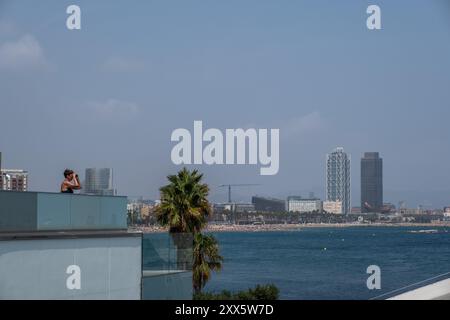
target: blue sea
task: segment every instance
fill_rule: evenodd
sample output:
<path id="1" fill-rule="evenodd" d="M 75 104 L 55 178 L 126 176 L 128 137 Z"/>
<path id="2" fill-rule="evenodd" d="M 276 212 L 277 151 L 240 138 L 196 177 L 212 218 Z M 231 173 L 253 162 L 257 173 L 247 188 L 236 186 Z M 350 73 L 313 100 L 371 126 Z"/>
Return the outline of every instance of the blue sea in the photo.
<path id="1" fill-rule="evenodd" d="M 206 291 L 218 292 L 224 289 L 235 291 L 251 288 L 258 284 L 274 284 L 280 289 L 280 299 L 370 299 L 442 274 L 450 272 L 450 231 L 445 228 L 405 227 L 347 227 L 345 228 L 306 228 L 296 231 L 270 232 L 226 232 L 214 234 L 220 245 L 220 250 L 224 260 L 222 272 L 214 273 L 205 288 Z M 368 290 L 366 283 L 368 276 L 367 267 L 371 265 L 378 265 L 381 271 L 381 289 Z M 436 229 L 437 233 L 416 233 L 423 229 Z M 146 234 L 145 239 L 155 239 L 162 236 L 155 234 Z M 144 264 L 150 265 L 152 260 L 146 259 L 144 250 Z"/>

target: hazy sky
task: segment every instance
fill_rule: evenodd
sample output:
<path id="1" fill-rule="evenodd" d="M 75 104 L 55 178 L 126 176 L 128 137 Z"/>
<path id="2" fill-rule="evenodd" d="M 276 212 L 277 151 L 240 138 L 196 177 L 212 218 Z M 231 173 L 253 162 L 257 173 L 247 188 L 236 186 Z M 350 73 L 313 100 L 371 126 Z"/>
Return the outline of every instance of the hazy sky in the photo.
<path id="1" fill-rule="evenodd" d="M 235 200 L 249 201 L 252 194 L 276 196 L 305 195 L 311 190 L 323 198 L 325 185 L 325 156 L 337 146 L 343 146 L 352 158 L 352 204 L 359 205 L 360 159 L 364 151 L 379 151 L 384 161 L 384 200 L 396 203 L 406 199 L 408 206 L 450 206 L 450 7 L 445 0 L 399 1 L 283 1 L 268 0 L 186 1 L 46 1 L 0 0 L 0 144 L 4 167 L 29 169 L 31 190 L 58 191 L 63 169 L 69 167 L 84 173 L 85 167 L 112 167 L 115 171 L 116 186 L 121 194 L 156 198 L 166 175 L 180 169 L 170 161 L 171 133 L 176 128 L 192 129 L 194 120 L 202 120 L 206 128 L 280 128 L 280 170 L 277 176 L 259 176 L 259 166 L 199 166 L 211 186 L 212 200 L 226 202 L 226 190 L 216 186 L 227 183 L 256 183 L 260 186 L 235 189 Z M 66 27 L 66 7 L 71 4 L 79 4 L 82 11 L 82 31 L 69 31 Z M 369 4 L 379 4 L 382 14 L 382 31 L 369 31 L 366 27 L 366 9 Z"/>

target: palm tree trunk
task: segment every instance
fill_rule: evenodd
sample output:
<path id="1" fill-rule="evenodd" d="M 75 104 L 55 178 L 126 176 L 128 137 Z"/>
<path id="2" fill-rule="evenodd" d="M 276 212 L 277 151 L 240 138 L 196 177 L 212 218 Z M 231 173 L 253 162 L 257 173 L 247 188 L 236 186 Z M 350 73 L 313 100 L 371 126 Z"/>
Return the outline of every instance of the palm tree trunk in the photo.
<path id="1" fill-rule="evenodd" d="M 194 284 L 193 285 L 194 291 L 194 295 L 196 295 L 201 294 L 202 290 L 202 286 L 198 287 Z"/>
<path id="2" fill-rule="evenodd" d="M 172 236 L 173 241 L 176 248 L 176 263 L 175 263 L 177 270 L 192 270 L 192 257 L 193 239 L 193 235 L 189 233 L 173 233 Z"/>

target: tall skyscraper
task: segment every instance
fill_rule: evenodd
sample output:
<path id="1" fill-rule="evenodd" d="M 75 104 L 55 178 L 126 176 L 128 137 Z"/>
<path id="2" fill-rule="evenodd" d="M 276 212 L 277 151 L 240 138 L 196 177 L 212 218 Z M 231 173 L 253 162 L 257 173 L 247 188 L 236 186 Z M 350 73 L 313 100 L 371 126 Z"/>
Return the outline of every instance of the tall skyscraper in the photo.
<path id="1" fill-rule="evenodd" d="M 361 212 L 365 213 L 372 212 L 381 212 L 383 204 L 383 192 L 382 169 L 382 158 L 380 158 L 378 152 L 366 152 L 361 160 Z"/>
<path id="2" fill-rule="evenodd" d="M 331 154 L 327 154 L 326 191 L 326 201 L 338 201 L 342 202 L 342 212 L 346 214 L 350 213 L 351 207 L 350 175 L 350 156 L 346 153 L 342 147 L 337 147 Z"/>
<path id="3" fill-rule="evenodd" d="M 83 193 L 87 194 L 96 195 L 115 195 L 115 190 L 113 184 L 113 170 L 109 168 L 87 168 L 85 171 L 85 179 L 83 189 Z"/>

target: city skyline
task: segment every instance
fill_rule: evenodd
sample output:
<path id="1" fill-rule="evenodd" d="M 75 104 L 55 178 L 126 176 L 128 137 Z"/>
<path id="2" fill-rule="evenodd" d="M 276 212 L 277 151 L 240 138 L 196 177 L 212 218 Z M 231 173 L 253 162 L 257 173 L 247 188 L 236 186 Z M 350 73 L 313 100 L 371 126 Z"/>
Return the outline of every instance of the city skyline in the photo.
<path id="1" fill-rule="evenodd" d="M 357 160 L 365 151 L 376 150 L 389 160 L 384 168 L 384 196 L 386 202 L 406 201 L 408 206 L 441 207 L 448 205 L 450 192 L 447 182 L 450 178 L 447 124 L 450 74 L 450 45 L 447 41 L 450 29 L 443 1 L 417 2 L 413 7 L 399 2 L 380 1 L 384 21 L 382 31 L 368 31 L 366 27 L 366 3 L 330 3 L 325 1 L 285 3 L 261 3 L 256 1 L 227 3 L 206 3 L 199 8 L 182 2 L 175 6 L 164 3 L 139 3 L 132 7 L 125 2 L 79 1 L 85 20 L 80 31 L 67 31 L 65 5 L 47 1 L 30 12 L 28 1 L 4 1 L 0 2 L 0 106 L 3 118 L 0 148 L 4 153 L 4 166 L 28 169 L 30 190 L 58 191 L 62 178 L 61 172 L 67 167 L 80 171 L 93 166 L 115 169 L 115 185 L 121 194 L 157 198 L 166 176 L 180 170 L 170 162 L 170 134 L 174 129 L 190 127 L 195 120 L 202 120 L 207 128 L 280 128 L 280 169 L 276 176 L 260 177 L 256 166 L 187 166 L 200 169 L 211 187 L 211 200 L 226 201 L 226 192 L 218 185 L 236 183 L 253 183 L 261 186 L 235 192 L 236 200 L 249 199 L 254 194 L 282 197 L 312 191 L 323 200 L 325 175 L 323 165 L 326 153 L 341 144 Z M 352 165 L 352 206 L 360 206 L 359 160 Z"/>
<path id="2" fill-rule="evenodd" d="M 350 181 L 346 182 L 350 185 L 351 177 L 351 155 L 346 153 L 343 147 L 336 147 L 331 153 L 327 154 L 326 168 L 327 174 L 327 181 L 325 185 L 325 195 L 323 198 L 315 196 L 314 192 L 308 190 L 308 196 L 304 196 L 302 192 L 288 195 L 276 198 L 271 195 L 262 195 L 255 193 L 251 193 L 251 204 L 255 198 L 276 201 L 284 201 L 286 206 L 286 211 L 291 211 L 289 203 L 290 199 L 294 201 L 301 200 L 320 200 L 324 206 L 326 205 L 333 211 L 337 211 L 342 210 L 342 214 L 348 213 L 357 208 L 363 213 L 378 212 L 382 212 L 384 205 L 394 206 L 399 210 L 407 204 L 404 200 L 395 200 L 391 202 L 387 202 L 383 201 L 383 161 L 379 156 L 379 152 L 364 152 L 360 162 L 360 181 L 361 197 L 359 203 L 352 202 L 350 191 L 347 197 L 351 199 L 349 204 L 345 205 L 345 201 L 341 201 L 340 197 L 336 197 L 337 193 L 345 193 L 345 189 L 351 186 L 336 185 L 336 179 L 328 179 L 332 176 L 336 177 L 337 173 L 341 174 L 345 173 Z M 113 172 L 113 168 L 86 168 L 82 182 L 83 188 L 81 194 L 100 195 L 117 195 L 117 191 L 114 186 Z M 19 178 L 24 181 L 24 188 L 6 188 L 4 185 L 4 190 L 28 191 L 28 171 L 20 169 L 1 169 L 2 154 L 0 151 L 0 170 L 3 174 L 10 173 L 18 176 L 17 182 Z M 427 207 L 420 204 L 414 207 L 425 209 L 438 209 L 443 206 L 431 206 Z M 152 199 L 143 195 L 129 195 L 123 194 L 131 199 L 135 198 L 148 199 Z M 248 198 L 247 201 L 234 201 L 233 204 L 249 204 Z M 254 187 L 259 185 L 246 184 L 237 186 L 244 187 Z M 346 180 L 344 176 L 339 183 L 344 185 Z M 225 201 L 216 201 L 210 200 L 214 203 L 225 203 Z M 153 200 L 159 199 L 157 195 Z M 374 202 L 377 205 L 369 205 Z M 447 204 L 442 207 L 447 208 Z M 329 169 L 333 166 L 333 170 Z M 329 188 L 331 192 L 327 192 Z"/>

